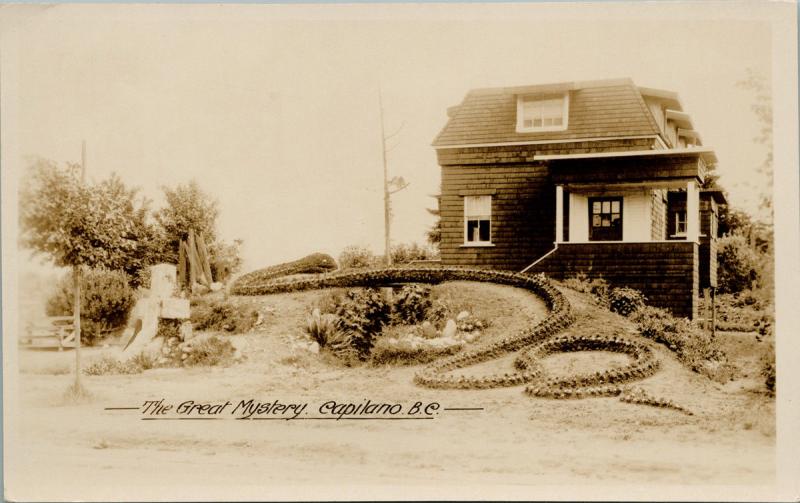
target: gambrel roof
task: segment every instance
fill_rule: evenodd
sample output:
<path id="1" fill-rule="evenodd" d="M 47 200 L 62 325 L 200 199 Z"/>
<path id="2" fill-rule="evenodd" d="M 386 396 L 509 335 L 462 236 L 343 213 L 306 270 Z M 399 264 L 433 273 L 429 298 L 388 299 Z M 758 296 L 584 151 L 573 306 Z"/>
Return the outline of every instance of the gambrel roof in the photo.
<path id="1" fill-rule="evenodd" d="M 657 135 L 662 133 L 643 98 L 643 94 L 665 101 L 673 109 L 682 110 L 677 95 L 669 92 L 637 87 L 630 78 L 584 82 L 572 82 L 527 86 L 480 89 L 469 91 L 460 105 L 448 109 L 449 121 L 433 142 L 434 147 L 454 146 L 551 140 L 555 141 Z M 567 129 L 560 131 L 536 132 L 516 132 L 517 100 L 519 96 L 542 95 L 569 92 Z"/>

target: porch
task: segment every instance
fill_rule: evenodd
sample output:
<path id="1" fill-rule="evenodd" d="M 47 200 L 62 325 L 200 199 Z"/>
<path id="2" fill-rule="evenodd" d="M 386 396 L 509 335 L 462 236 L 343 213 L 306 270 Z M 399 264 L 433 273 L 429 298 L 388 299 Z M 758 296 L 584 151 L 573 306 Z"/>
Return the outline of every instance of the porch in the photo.
<path id="1" fill-rule="evenodd" d="M 669 309 L 677 316 L 696 317 L 700 285 L 701 228 L 700 187 L 704 179 L 708 163 L 715 162 L 713 152 L 693 148 L 689 149 L 548 156 L 542 156 L 541 160 L 547 161 L 555 188 L 555 226 L 554 249 L 531 266 L 530 271 L 544 272 L 554 277 L 565 278 L 581 274 L 591 278 L 601 277 L 614 286 L 626 286 L 640 290 L 647 296 L 650 304 Z M 682 201 L 679 212 L 669 206 L 669 199 Z"/>

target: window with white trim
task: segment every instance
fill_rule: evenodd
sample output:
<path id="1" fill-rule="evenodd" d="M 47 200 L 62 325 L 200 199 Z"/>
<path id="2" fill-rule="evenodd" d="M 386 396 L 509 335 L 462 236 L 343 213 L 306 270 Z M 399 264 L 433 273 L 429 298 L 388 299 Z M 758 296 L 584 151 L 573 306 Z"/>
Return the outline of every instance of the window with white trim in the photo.
<path id="1" fill-rule="evenodd" d="M 687 224 L 686 211 L 675 211 L 675 236 L 685 236 L 687 232 Z"/>
<path id="2" fill-rule="evenodd" d="M 517 132 L 559 131 L 567 129 L 568 113 L 568 93 L 543 96 L 519 96 L 517 110 Z"/>
<path id="3" fill-rule="evenodd" d="M 464 244 L 491 244 L 491 209 L 492 195 L 482 195 L 480 196 L 464 196 L 465 236 Z"/>

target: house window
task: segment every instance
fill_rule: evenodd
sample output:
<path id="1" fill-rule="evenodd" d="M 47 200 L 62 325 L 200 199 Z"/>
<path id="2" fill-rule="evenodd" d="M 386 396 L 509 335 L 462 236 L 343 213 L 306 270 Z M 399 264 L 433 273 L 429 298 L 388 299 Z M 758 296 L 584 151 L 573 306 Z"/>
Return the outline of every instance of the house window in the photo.
<path id="1" fill-rule="evenodd" d="M 590 241 L 622 241 L 622 197 L 599 197 L 597 198 L 589 198 L 589 224 L 590 228 L 589 237 Z"/>
<path id="2" fill-rule="evenodd" d="M 488 195 L 483 196 L 464 196 L 464 203 L 465 225 L 465 244 L 491 244 L 491 208 L 492 196 Z"/>
<path id="3" fill-rule="evenodd" d="M 517 132 L 554 131 L 566 130 L 568 115 L 568 94 L 542 96 L 522 96 L 518 97 L 517 120 Z"/>
<path id="4" fill-rule="evenodd" d="M 687 231 L 687 226 L 686 211 L 675 211 L 675 236 L 685 236 Z"/>

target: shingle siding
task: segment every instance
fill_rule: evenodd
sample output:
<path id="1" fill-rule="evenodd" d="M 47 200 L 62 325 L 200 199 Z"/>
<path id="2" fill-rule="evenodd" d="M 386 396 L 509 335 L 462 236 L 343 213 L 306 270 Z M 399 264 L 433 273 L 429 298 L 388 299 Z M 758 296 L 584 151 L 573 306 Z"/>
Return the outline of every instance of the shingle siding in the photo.
<path id="1" fill-rule="evenodd" d="M 614 286 L 627 286 L 642 291 L 648 300 L 648 304 L 668 309 L 677 316 L 693 318 L 697 316 L 699 285 L 698 265 L 699 251 L 697 243 L 677 242 L 648 243 L 560 244 L 557 250 L 534 267 L 530 272 L 542 272 L 554 278 L 562 279 L 584 274 L 589 278 L 603 278 Z"/>
<path id="2" fill-rule="evenodd" d="M 639 91 L 631 81 L 620 84 L 582 88 L 569 91 L 568 123 L 566 131 L 516 133 L 518 89 L 510 88 L 471 91 L 455 109 L 453 116 L 434 141 L 435 146 L 483 143 L 493 143 L 626 136 L 655 135 L 661 132 L 652 116 Z"/>

